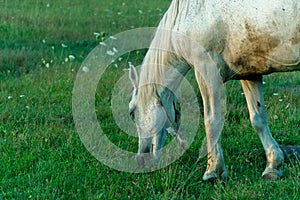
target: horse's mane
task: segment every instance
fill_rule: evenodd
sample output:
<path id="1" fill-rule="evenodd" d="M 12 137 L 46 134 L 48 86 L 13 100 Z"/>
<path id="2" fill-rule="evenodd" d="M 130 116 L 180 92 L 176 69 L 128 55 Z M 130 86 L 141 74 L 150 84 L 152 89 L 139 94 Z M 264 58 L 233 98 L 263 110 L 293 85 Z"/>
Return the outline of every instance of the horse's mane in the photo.
<path id="1" fill-rule="evenodd" d="M 182 0 L 174 0 L 160 22 L 145 58 L 144 59 L 141 70 L 140 77 L 138 96 L 140 102 L 143 107 L 147 104 L 147 100 L 151 97 L 157 97 L 158 90 L 161 89 L 164 84 L 167 80 L 165 80 L 165 74 L 168 69 L 169 61 L 173 50 L 173 46 L 171 40 L 171 33 L 173 29 L 176 22 L 176 19 L 180 12 L 179 9 Z"/>

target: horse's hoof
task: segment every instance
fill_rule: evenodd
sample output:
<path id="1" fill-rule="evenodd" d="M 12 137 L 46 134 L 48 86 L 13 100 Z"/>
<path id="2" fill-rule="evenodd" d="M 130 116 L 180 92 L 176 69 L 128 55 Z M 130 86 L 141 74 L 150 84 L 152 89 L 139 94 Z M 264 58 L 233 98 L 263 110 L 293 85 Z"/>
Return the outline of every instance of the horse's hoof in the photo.
<path id="1" fill-rule="evenodd" d="M 217 181 L 218 177 L 216 173 L 214 172 L 205 172 L 203 176 L 203 180 L 209 182 L 215 183 Z"/>
<path id="2" fill-rule="evenodd" d="M 137 154 L 136 157 L 136 161 L 138 166 L 143 167 L 146 165 L 146 159 L 147 159 L 145 155 L 143 154 Z"/>
<path id="3" fill-rule="evenodd" d="M 136 155 L 136 161 L 138 166 L 141 167 L 146 167 L 146 166 L 148 167 L 158 165 L 158 164 L 160 161 L 160 157 L 156 155 L 154 155 L 151 153 L 141 153 Z"/>
<path id="4" fill-rule="evenodd" d="M 275 181 L 277 180 L 281 177 L 282 177 L 283 174 L 281 170 L 279 170 L 267 168 L 263 173 L 262 176 L 265 180 Z"/>
<path id="5" fill-rule="evenodd" d="M 215 183 L 219 178 L 222 181 L 226 181 L 228 173 L 227 174 L 227 170 L 225 170 L 221 173 L 217 173 L 214 171 L 209 172 L 205 172 L 205 174 L 203 176 L 203 180 L 206 181 L 213 183 Z"/>

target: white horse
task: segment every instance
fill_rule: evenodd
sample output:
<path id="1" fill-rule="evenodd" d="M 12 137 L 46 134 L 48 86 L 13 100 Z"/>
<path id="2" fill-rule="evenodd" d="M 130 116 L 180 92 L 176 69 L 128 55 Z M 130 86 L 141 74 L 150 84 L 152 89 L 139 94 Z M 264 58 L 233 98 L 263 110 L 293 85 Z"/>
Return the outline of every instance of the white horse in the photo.
<path id="1" fill-rule="evenodd" d="M 203 100 L 208 159 L 207 169 L 203 177 L 204 180 L 212 180 L 218 178 L 226 178 L 227 172 L 225 165 L 219 136 L 222 128 L 221 99 L 221 91 L 224 83 L 229 80 L 236 79 L 240 80 L 245 94 L 251 121 L 253 127 L 258 134 L 263 145 L 267 159 L 267 165 L 262 175 L 264 178 L 274 180 L 282 176 L 282 171 L 284 156 L 278 144 L 272 136 L 268 126 L 268 120 L 264 102 L 262 87 L 262 75 L 278 72 L 283 72 L 300 70 L 300 2 L 296 0 L 254 0 L 250 1 L 242 0 L 212 0 L 208 1 L 202 0 L 173 0 L 168 10 L 161 21 L 142 65 L 141 72 L 139 78 L 135 68 L 131 67 L 130 77 L 134 90 L 129 107 L 131 115 L 134 116 L 139 136 L 139 149 L 137 155 L 137 162 L 143 166 L 145 159 L 144 153 L 149 153 L 159 159 L 159 153 L 165 142 L 167 128 L 177 131 L 179 121 L 178 110 L 175 105 L 175 97 L 171 90 L 176 90 L 182 78 L 191 68 L 194 70 Z M 173 66 L 177 70 L 170 70 Z M 181 141 L 181 136 L 177 137 Z"/>

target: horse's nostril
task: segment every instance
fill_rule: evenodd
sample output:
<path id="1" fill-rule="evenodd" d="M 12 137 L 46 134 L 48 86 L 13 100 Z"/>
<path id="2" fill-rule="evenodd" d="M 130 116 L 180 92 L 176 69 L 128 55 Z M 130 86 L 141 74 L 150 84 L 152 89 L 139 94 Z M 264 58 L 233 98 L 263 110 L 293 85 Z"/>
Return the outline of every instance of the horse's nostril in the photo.
<path id="1" fill-rule="evenodd" d="M 130 110 L 130 116 L 133 121 L 135 117 L 133 109 L 131 112 Z"/>

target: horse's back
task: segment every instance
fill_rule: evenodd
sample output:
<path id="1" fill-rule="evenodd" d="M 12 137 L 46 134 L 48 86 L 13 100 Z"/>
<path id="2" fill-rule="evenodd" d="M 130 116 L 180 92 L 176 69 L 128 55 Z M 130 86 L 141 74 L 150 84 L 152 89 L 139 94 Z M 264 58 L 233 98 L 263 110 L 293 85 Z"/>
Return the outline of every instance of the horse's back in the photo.
<path id="1" fill-rule="evenodd" d="M 207 50 L 221 55 L 224 61 L 230 69 L 240 75 L 244 76 L 254 74 L 266 74 L 278 71 L 287 71 L 300 70 L 300 2 L 297 0 L 265 0 L 243 1 L 228 1 L 207 1 L 202 5 L 193 4 L 184 11 L 185 15 L 179 15 L 176 27 L 176 30 L 183 32 L 199 42 Z"/>

